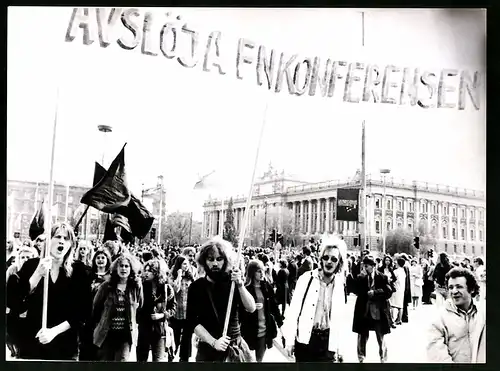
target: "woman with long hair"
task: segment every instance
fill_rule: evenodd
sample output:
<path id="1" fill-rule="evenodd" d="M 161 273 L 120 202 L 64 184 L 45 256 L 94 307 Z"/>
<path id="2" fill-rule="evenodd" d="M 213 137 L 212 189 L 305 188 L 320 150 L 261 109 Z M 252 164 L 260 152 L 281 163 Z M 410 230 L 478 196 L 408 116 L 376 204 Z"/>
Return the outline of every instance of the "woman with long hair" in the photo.
<path id="1" fill-rule="evenodd" d="M 262 362 L 266 349 L 273 347 L 273 340 L 277 335 L 277 326 L 281 327 L 283 323 L 283 318 L 278 307 L 272 286 L 265 278 L 265 267 L 262 261 L 258 260 L 253 260 L 249 262 L 247 269 L 245 286 L 254 299 L 256 304 L 256 310 L 252 313 L 241 311 L 241 330 L 242 336 L 247 343 L 250 349 L 255 351 L 257 362 Z"/>
<path id="2" fill-rule="evenodd" d="M 179 362 L 188 362 L 191 355 L 192 341 L 191 343 L 192 334 L 187 325 L 186 316 L 188 291 L 189 287 L 194 280 L 190 262 L 187 256 L 178 255 L 172 267 L 171 276 L 171 283 L 174 290 L 177 303 L 177 309 L 170 321 L 174 334 L 174 340 L 179 350 Z"/>
<path id="3" fill-rule="evenodd" d="M 394 264 L 393 260 L 390 255 L 385 255 L 381 266 L 378 267 L 379 272 L 384 274 L 387 276 L 389 284 L 390 284 L 393 291 L 394 293 L 397 278 L 394 272 Z"/>
<path id="4" fill-rule="evenodd" d="M 80 335 L 80 349 L 79 360 L 86 361 L 97 361 L 97 348 L 94 344 L 93 339 L 93 332 L 96 325 L 92 319 L 92 303 L 100 285 L 107 279 L 109 279 L 109 269 L 111 265 L 111 257 L 107 249 L 101 248 L 94 253 L 91 261 L 90 276 L 89 278 L 91 290 L 91 299 L 88 306 L 88 310 L 87 319 Z"/>
<path id="5" fill-rule="evenodd" d="M 91 245 L 90 241 L 83 240 L 79 240 L 77 243 L 77 247 L 75 251 L 75 256 L 74 258 L 75 264 L 79 264 L 77 263 L 83 264 L 90 269 L 92 261 L 92 256 Z"/>
<path id="6" fill-rule="evenodd" d="M 98 347 L 98 359 L 102 361 L 128 361 L 132 345 L 137 344 L 138 330 L 136 319 L 136 313 L 138 308 L 142 307 L 143 301 L 143 291 L 141 279 L 139 275 L 139 264 L 132 255 L 119 255 L 111 265 L 110 270 L 110 278 L 101 284 L 93 301 L 92 321 L 97 324 L 94 330 L 93 337 L 94 344 Z"/>
<path id="7" fill-rule="evenodd" d="M 167 320 L 172 317 L 176 310 L 176 300 L 171 286 L 165 283 L 166 278 L 160 264 L 159 259 L 152 259 L 145 263 L 143 270 L 143 281 L 144 303 L 142 307 L 137 312 L 138 332 L 137 355 L 137 361 L 146 363 L 151 349 L 153 362 L 160 362 L 165 358 Z"/>
<path id="8" fill-rule="evenodd" d="M 47 245 L 49 256 L 27 260 L 19 273 L 19 283 L 15 289 L 19 297 L 20 302 L 25 301 L 27 310 L 25 331 L 26 343 L 21 352 L 20 357 L 28 359 L 61 360 L 76 360 L 78 356 L 78 333 L 85 319 L 85 305 L 91 300 L 90 293 L 86 272 L 73 265 L 73 261 L 75 245 L 75 237 L 72 226 L 64 222 L 53 225 L 50 234 L 51 238 Z M 49 279 L 47 310 L 47 328 L 42 328 L 42 312 L 44 297 L 44 279 Z"/>

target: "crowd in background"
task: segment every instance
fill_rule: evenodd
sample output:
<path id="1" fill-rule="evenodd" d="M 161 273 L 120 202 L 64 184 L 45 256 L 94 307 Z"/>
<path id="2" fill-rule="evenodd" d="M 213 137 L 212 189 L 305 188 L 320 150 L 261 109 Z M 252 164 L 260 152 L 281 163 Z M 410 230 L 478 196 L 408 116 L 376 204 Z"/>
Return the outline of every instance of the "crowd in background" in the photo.
<path id="1" fill-rule="evenodd" d="M 138 361 L 173 361 L 177 356 L 180 362 L 188 362 L 199 340 L 188 317 L 188 295 L 191 284 L 204 275 L 206 267 L 200 259 L 200 246 L 166 246 L 151 242 L 126 245 L 119 241 L 98 242 L 79 239 L 68 224 L 62 223 L 54 226 L 51 232 L 51 241 L 46 244 L 45 235 L 21 243 L 9 241 L 7 245 L 7 344 L 13 357 L 27 359 L 106 361 L 128 361 L 133 350 Z M 278 251 L 270 248 L 245 247 L 240 264 L 244 277 L 244 285 L 253 298 L 256 312 L 240 314 L 241 335 L 259 363 L 279 335 L 298 280 L 303 274 L 321 267 L 320 240 L 296 249 L 283 248 Z M 447 296 L 447 274 L 454 267 L 462 267 L 473 273 L 481 288 L 477 299 L 485 300 L 486 273 L 483 258 L 477 257 L 472 260 L 451 261 L 446 253 L 440 253 L 436 263 L 431 259 L 400 254 L 376 258 L 376 270 L 387 277 L 392 293 L 389 300 L 391 310 L 390 327 L 395 328 L 409 321 L 408 310 L 415 310 L 420 304 L 442 306 Z M 366 273 L 363 259 L 371 255 L 369 250 L 348 253 L 343 290 L 346 304 L 350 293 L 356 294 L 356 278 Z M 42 309 L 44 305 L 44 278 L 48 271 L 49 277 L 47 311 L 47 327 L 42 329 Z M 49 257 L 44 256 L 48 247 Z"/>

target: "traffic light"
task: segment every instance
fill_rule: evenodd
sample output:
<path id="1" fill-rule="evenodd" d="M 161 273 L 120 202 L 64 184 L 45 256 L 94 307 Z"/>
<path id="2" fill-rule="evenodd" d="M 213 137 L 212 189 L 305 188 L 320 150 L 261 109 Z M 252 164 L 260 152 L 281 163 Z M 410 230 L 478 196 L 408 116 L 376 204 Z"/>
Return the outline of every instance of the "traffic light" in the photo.
<path id="1" fill-rule="evenodd" d="M 414 237 L 414 247 L 417 249 L 421 248 L 419 246 L 419 237 L 417 236 L 418 237 Z"/>
<path id="2" fill-rule="evenodd" d="M 155 240 L 156 236 L 156 228 L 152 228 L 150 232 L 150 238 L 151 240 Z"/>

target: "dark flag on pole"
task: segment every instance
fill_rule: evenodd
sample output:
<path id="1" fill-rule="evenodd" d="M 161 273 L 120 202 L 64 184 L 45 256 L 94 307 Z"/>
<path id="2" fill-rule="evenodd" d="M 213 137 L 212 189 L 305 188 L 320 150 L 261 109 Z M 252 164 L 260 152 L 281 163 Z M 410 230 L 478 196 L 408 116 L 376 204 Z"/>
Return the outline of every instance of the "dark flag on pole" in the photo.
<path id="1" fill-rule="evenodd" d="M 127 223 L 126 231 L 130 232 L 134 236 L 140 239 L 145 237 L 149 232 L 154 221 L 154 217 L 151 213 L 141 202 L 138 198 L 131 194 L 129 205 L 120 207 L 114 211 L 115 214 L 123 216 L 126 219 L 118 219 L 118 224 L 122 221 Z M 106 174 L 106 169 L 96 162 L 95 164 L 94 181 L 95 186 Z M 122 234 L 123 236 L 123 229 Z"/>
<path id="2" fill-rule="evenodd" d="M 126 144 L 125 144 L 120 152 L 113 161 L 105 176 L 90 190 L 81 198 L 81 203 L 94 207 L 96 209 L 109 213 L 113 213 L 118 207 L 127 206 L 130 201 L 131 196 L 127 186 L 125 171 L 124 151 Z M 96 178 L 96 174 L 94 174 L 94 179 Z"/>
<path id="3" fill-rule="evenodd" d="M 31 240 L 34 241 L 36 238 L 44 233 L 44 222 L 43 201 L 42 202 L 40 208 L 35 214 L 31 223 L 29 230 L 29 235 Z"/>
<path id="4" fill-rule="evenodd" d="M 358 222 L 358 209 L 359 193 L 359 189 L 337 189 L 337 198 L 336 219 L 342 221 L 349 221 Z"/>
<path id="5" fill-rule="evenodd" d="M 125 217 L 117 214 L 112 215 L 108 214 L 103 239 L 103 243 L 109 240 L 114 241 L 120 239 L 125 242 L 129 242 L 134 243 L 134 237 L 127 229 L 128 223 Z M 117 235 L 115 229 L 117 227 L 121 227 L 120 237 L 119 239 Z"/>
<path id="6" fill-rule="evenodd" d="M 148 209 L 133 195 L 131 195 L 131 199 L 127 207 L 121 207 L 116 210 L 116 213 L 122 215 L 127 218 L 130 228 L 131 233 L 136 237 L 141 239 L 145 237 L 149 232 L 151 228 L 154 221 L 154 217 Z"/>

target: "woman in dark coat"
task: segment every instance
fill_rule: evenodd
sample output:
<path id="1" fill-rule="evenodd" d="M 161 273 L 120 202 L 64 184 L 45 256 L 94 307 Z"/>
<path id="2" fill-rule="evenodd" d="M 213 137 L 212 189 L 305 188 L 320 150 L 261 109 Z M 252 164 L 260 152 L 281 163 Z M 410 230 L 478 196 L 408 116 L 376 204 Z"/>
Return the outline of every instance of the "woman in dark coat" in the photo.
<path id="1" fill-rule="evenodd" d="M 432 280 L 431 271 L 429 263 L 426 259 L 422 259 L 421 264 L 423 268 L 423 276 L 422 299 L 422 304 L 432 304 L 431 301 L 431 294 L 434 290 L 434 283 Z"/>
<path id="2" fill-rule="evenodd" d="M 25 303 L 27 311 L 25 333 L 25 345 L 21 350 L 20 357 L 26 359 L 61 360 L 78 360 L 78 333 L 85 319 L 85 307 L 91 299 L 91 294 L 86 272 L 81 270 L 78 265 L 74 266 L 73 261 L 75 245 L 75 236 L 72 228 L 67 222 L 53 225 L 50 234 L 51 238 L 46 247 L 49 251 L 49 257 L 31 259 L 25 262 L 18 274 L 19 280 L 16 288 L 10 287 L 18 296 L 18 303 Z M 44 296 L 44 282 L 48 270 L 49 281 L 47 315 L 47 328 L 42 330 L 42 311 Z"/>
<path id="3" fill-rule="evenodd" d="M 284 315 L 286 304 L 290 302 L 290 295 L 288 277 L 289 279 L 289 272 L 287 268 L 287 263 L 284 259 L 279 261 L 280 269 L 277 274 L 276 281 L 276 301 L 278 305 L 281 305 L 281 310 L 282 316 Z"/>
<path id="4" fill-rule="evenodd" d="M 243 310 L 240 312 L 241 324 L 241 334 L 251 350 L 255 350 L 257 362 L 262 362 L 266 349 L 273 347 L 273 340 L 277 335 L 277 326 L 281 327 L 283 323 L 283 319 L 280 313 L 277 305 L 272 287 L 264 278 L 264 266 L 262 262 L 258 260 L 251 260 L 247 268 L 246 281 L 246 288 L 256 301 L 256 309 L 253 313 L 249 313 Z"/>

